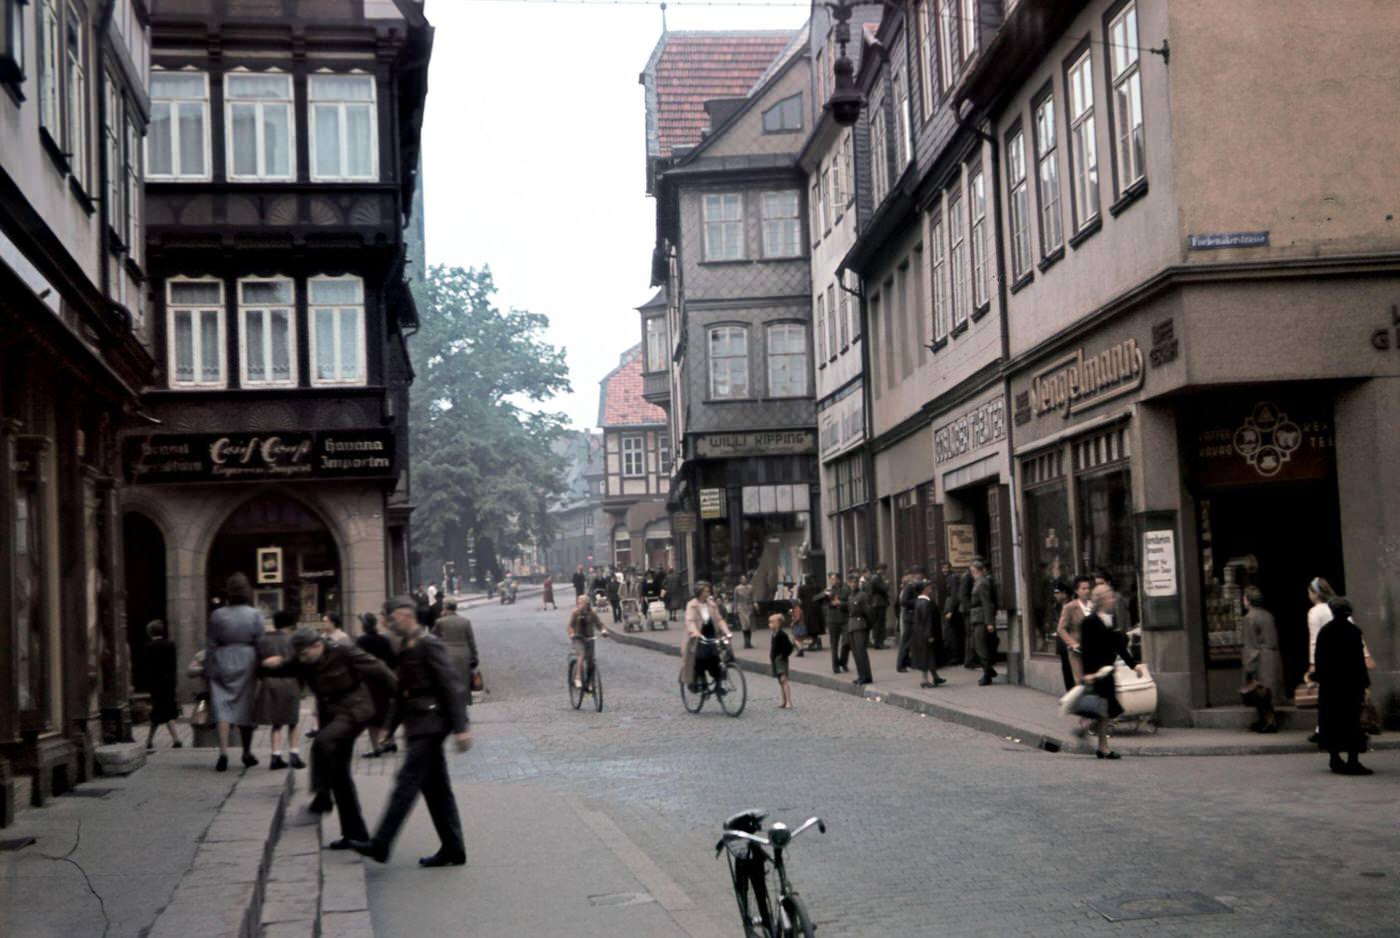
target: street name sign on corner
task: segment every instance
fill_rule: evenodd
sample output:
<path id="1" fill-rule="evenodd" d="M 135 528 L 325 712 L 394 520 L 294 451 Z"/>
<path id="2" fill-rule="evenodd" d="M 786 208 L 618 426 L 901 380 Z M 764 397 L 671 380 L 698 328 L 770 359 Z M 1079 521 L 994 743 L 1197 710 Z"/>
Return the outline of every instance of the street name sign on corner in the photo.
<path id="1" fill-rule="evenodd" d="M 1192 250 L 1206 250 L 1236 248 L 1263 247 L 1269 246 L 1271 234 L 1267 231 L 1247 232 L 1188 234 L 1188 248 Z"/>

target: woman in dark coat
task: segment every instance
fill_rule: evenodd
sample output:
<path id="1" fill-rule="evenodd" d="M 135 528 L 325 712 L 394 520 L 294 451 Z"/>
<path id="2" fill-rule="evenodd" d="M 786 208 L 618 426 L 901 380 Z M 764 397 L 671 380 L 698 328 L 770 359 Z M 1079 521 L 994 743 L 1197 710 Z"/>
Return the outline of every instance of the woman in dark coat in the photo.
<path id="1" fill-rule="evenodd" d="M 938 640 L 941 629 L 941 609 L 934 599 L 936 584 L 932 581 L 923 582 L 921 593 L 915 598 L 913 621 L 909 643 L 910 659 L 913 667 L 922 672 L 921 688 L 934 688 L 946 682 L 936 672 Z"/>
<path id="2" fill-rule="evenodd" d="M 227 753 L 230 725 L 239 725 L 242 737 L 242 761 L 245 767 L 257 765 L 259 760 L 251 753 L 258 671 L 257 642 L 264 632 L 263 615 L 252 604 L 252 591 L 247 577 L 240 573 L 229 578 L 226 589 L 227 604 L 214 612 L 207 627 L 205 669 L 210 686 L 210 713 L 217 726 L 220 754 L 216 763 L 216 771 L 226 771 L 228 762 Z"/>
<path id="3" fill-rule="evenodd" d="M 1115 591 L 1107 585 L 1099 585 L 1091 593 L 1094 611 L 1083 619 L 1080 626 L 1080 649 L 1086 683 L 1090 681 L 1092 691 L 1108 702 L 1108 710 L 1106 716 L 1098 720 L 1095 728 L 1098 736 L 1097 757 L 1103 759 L 1119 759 L 1119 754 L 1108 749 L 1107 736 L 1109 723 L 1124 711 L 1117 699 L 1112 669 L 1117 658 L 1121 657 L 1126 664 L 1141 673 L 1141 666 L 1128 649 L 1125 634 L 1108 626 L 1102 616 L 1112 616 L 1115 610 L 1117 598 Z M 1093 676 L 1104 667 L 1110 668 L 1109 673 L 1099 679 Z"/>
<path id="4" fill-rule="evenodd" d="M 299 753 L 298 725 L 300 717 L 300 684 L 298 678 L 285 673 L 263 668 L 260 677 L 255 705 L 255 720 L 258 725 L 271 727 L 272 756 L 269 769 L 301 768 L 306 766 Z M 263 634 L 256 642 L 258 661 L 275 656 L 288 662 L 296 657 L 291 644 L 291 633 L 297 625 L 297 614 L 288 610 L 282 610 L 275 613 L 273 618 L 274 630 Z M 282 731 L 287 730 L 289 759 L 284 761 L 281 745 Z"/>
<path id="5" fill-rule="evenodd" d="M 168 637 L 166 624 L 160 620 L 153 620 L 145 627 L 149 640 L 145 647 L 144 654 L 151 708 L 150 725 L 146 747 L 147 751 L 154 751 L 154 737 L 158 728 L 163 725 L 169 730 L 173 748 L 182 748 L 182 743 L 177 736 L 174 722 L 180 714 L 177 699 L 177 668 L 176 647 Z"/>
<path id="6" fill-rule="evenodd" d="M 1360 629 L 1351 621 L 1352 607 L 1346 597 L 1333 597 L 1328 604 L 1334 618 L 1319 631 L 1316 644 L 1314 678 L 1319 685 L 1318 716 L 1320 746 L 1330 753 L 1329 767 L 1334 773 L 1352 775 L 1371 775 L 1373 770 L 1360 765 L 1358 756 L 1364 745 L 1364 735 L 1360 726 L 1360 718 L 1365 692 L 1370 683 L 1366 667 L 1363 637 Z M 1347 751 L 1348 759 L 1344 764 L 1339 755 Z"/>

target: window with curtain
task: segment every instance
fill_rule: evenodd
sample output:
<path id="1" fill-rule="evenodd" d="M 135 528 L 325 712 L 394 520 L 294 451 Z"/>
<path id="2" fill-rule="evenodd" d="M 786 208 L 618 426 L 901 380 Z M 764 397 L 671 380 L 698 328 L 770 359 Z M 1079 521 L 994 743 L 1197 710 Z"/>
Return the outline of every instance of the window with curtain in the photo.
<path id="1" fill-rule="evenodd" d="M 704 234 L 704 257 L 706 261 L 738 260 L 744 257 L 742 196 L 737 193 L 705 194 L 702 199 L 702 210 Z"/>
<path id="2" fill-rule="evenodd" d="M 979 0 L 961 0 L 961 6 L 960 17 L 962 54 L 965 62 L 975 57 L 977 51 L 979 18 Z"/>
<path id="3" fill-rule="evenodd" d="M 1037 190 L 1040 225 L 1041 256 L 1046 256 L 1061 248 L 1063 244 L 1060 185 L 1058 173 L 1054 95 L 1048 93 L 1034 106 L 1034 117 L 1037 178 Z"/>
<path id="4" fill-rule="evenodd" d="M 823 362 L 827 360 L 828 353 L 827 351 L 828 345 L 825 332 L 827 315 L 825 305 L 825 294 L 817 294 L 815 308 L 815 329 L 817 345 L 818 361 Z"/>
<path id="5" fill-rule="evenodd" d="M 741 326 L 721 326 L 710 328 L 708 337 L 710 397 L 716 399 L 748 398 L 749 394 L 748 343 L 748 329 Z"/>
<path id="6" fill-rule="evenodd" d="M 939 28 L 942 39 L 941 71 L 944 92 L 948 94 L 952 90 L 961 58 L 959 53 L 958 0 L 939 0 Z"/>
<path id="7" fill-rule="evenodd" d="M 1008 205 L 1013 279 L 1018 280 L 1030 271 L 1030 239 L 1028 225 L 1029 208 L 1024 133 L 1018 128 L 1008 139 L 1006 146 L 1007 180 L 1009 191 Z"/>
<path id="8" fill-rule="evenodd" d="M 645 370 L 652 373 L 667 371 L 670 351 L 665 316 L 653 316 L 645 320 L 646 347 Z"/>
<path id="9" fill-rule="evenodd" d="M 311 179 L 318 181 L 373 180 L 378 178 L 378 156 L 376 90 L 373 75 L 312 75 L 308 87 L 311 133 Z"/>
<path id="10" fill-rule="evenodd" d="M 67 112 L 65 144 L 73 178 L 86 190 L 90 181 L 90 161 L 88 147 L 88 90 L 86 66 L 85 23 L 74 6 L 68 5 L 65 25 L 66 103 Z"/>
<path id="11" fill-rule="evenodd" d="M 1090 52 L 1086 49 L 1070 66 L 1068 71 L 1070 134 L 1069 142 L 1072 174 L 1072 189 L 1075 231 L 1080 230 L 1098 216 L 1099 192 L 1092 77 Z"/>
<path id="12" fill-rule="evenodd" d="M 937 89 L 937 31 L 935 21 L 935 0 L 915 0 L 916 14 L 915 19 L 918 31 L 918 48 L 920 69 L 922 114 L 926 121 L 932 113 L 936 101 Z"/>
<path id="13" fill-rule="evenodd" d="M 293 281 L 286 278 L 249 278 L 238 281 L 238 291 L 241 380 L 245 386 L 290 386 L 296 384 L 295 355 L 295 306 Z"/>
<path id="14" fill-rule="evenodd" d="M 122 148 L 125 126 L 123 103 L 117 82 L 108 74 L 104 83 L 106 104 L 104 112 L 103 131 L 107 172 L 105 197 L 108 211 L 108 224 L 122 240 L 126 240 L 124 197 L 126 189 L 123 169 Z"/>
<path id="15" fill-rule="evenodd" d="M 1117 185 L 1120 194 L 1145 175 L 1143 121 L 1137 20 L 1135 3 L 1129 3 L 1113 17 L 1108 28 L 1116 154 Z"/>
<path id="16" fill-rule="evenodd" d="M 364 384 L 366 379 L 364 356 L 364 292 L 362 279 L 356 277 L 317 277 L 308 281 L 308 307 L 312 379 L 312 384 Z"/>
<path id="17" fill-rule="evenodd" d="M 48 131 L 54 142 L 62 142 L 61 105 L 63 82 L 61 19 L 60 8 L 57 0 L 40 0 L 41 4 L 38 12 L 40 69 L 39 76 L 40 100 L 40 125 Z"/>
<path id="18" fill-rule="evenodd" d="M 797 397 L 807 394 L 807 366 L 805 328 L 801 323 L 780 323 L 767 326 L 768 375 L 769 397 Z"/>
<path id="19" fill-rule="evenodd" d="M 126 138 L 123 170 L 126 190 L 124 234 L 128 248 L 128 257 L 138 261 L 144 254 L 141 241 L 142 191 L 140 158 L 141 150 L 141 132 L 133 116 L 129 112 L 125 128 Z"/>
<path id="20" fill-rule="evenodd" d="M 951 329 L 949 301 L 947 295 L 948 279 L 942 218 L 936 215 L 930 220 L 929 237 L 931 248 L 931 290 L 933 317 L 933 333 L 935 341 L 946 339 Z"/>
<path id="21" fill-rule="evenodd" d="M 969 314 L 968 304 L 969 300 L 968 279 L 970 271 L 966 238 L 967 214 L 960 187 L 955 185 L 947 194 L 949 236 L 950 300 L 952 325 L 954 329 L 966 322 Z"/>
<path id="22" fill-rule="evenodd" d="M 254 181 L 291 180 L 295 174 L 292 76 L 279 72 L 255 73 L 239 72 L 225 75 L 225 116 L 227 128 L 228 175 L 231 180 Z"/>
<path id="23" fill-rule="evenodd" d="M 626 435 L 621 437 L 622 473 L 624 477 L 634 478 L 645 475 L 645 456 L 644 437 L 640 435 Z"/>
<path id="24" fill-rule="evenodd" d="M 972 303 L 974 309 L 979 309 L 989 303 L 988 251 L 986 218 L 987 206 L 985 177 L 980 165 L 970 172 L 968 185 L 971 220 Z"/>
<path id="25" fill-rule="evenodd" d="M 888 188 L 888 179 L 887 147 L 884 112 L 881 104 L 872 104 L 870 109 L 872 113 L 870 120 L 871 178 L 874 201 L 877 205 L 883 201 Z"/>
<path id="26" fill-rule="evenodd" d="M 153 180 L 208 180 L 210 176 L 209 137 L 210 129 L 208 75 L 200 72 L 174 72 L 154 71 L 151 76 L 151 116 L 146 145 L 146 178 Z"/>
<path id="27" fill-rule="evenodd" d="M 764 255 L 770 258 L 794 257 L 801 256 L 801 234 L 800 205 L 797 189 L 763 193 L 761 202 Z"/>
<path id="28" fill-rule="evenodd" d="M 198 387 L 221 388 L 225 386 L 224 294 L 222 282 L 215 280 L 177 280 L 167 281 L 167 335 L 168 379 L 171 387 Z"/>

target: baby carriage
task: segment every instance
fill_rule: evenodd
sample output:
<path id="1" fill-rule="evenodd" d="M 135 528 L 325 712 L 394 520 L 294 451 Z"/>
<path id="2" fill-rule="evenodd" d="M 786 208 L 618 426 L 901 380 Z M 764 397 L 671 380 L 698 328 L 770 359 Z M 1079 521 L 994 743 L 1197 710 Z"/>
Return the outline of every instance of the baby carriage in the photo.
<path id="1" fill-rule="evenodd" d="M 669 614 L 666 606 L 658 594 L 653 594 L 646 595 L 645 606 L 645 615 L 649 630 L 669 629 Z"/>

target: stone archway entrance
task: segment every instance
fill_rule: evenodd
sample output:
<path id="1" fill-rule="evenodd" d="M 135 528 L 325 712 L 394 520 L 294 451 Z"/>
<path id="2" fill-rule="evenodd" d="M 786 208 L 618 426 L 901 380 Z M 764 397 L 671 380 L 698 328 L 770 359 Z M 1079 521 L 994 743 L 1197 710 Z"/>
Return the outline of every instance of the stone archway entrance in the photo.
<path id="1" fill-rule="evenodd" d="M 130 510 L 123 515 L 123 566 L 126 584 L 125 616 L 132 685 L 137 692 L 149 690 L 142 651 L 147 640 L 146 625 L 156 619 L 168 621 L 166 553 L 165 538 L 159 527 L 147 516 Z"/>
<path id="2" fill-rule="evenodd" d="M 280 494 L 267 494 L 250 499 L 235 510 L 224 523 L 210 546 L 207 565 L 207 609 L 223 603 L 226 580 L 235 573 L 245 573 L 253 585 L 256 604 L 269 616 L 280 608 L 294 610 L 303 622 L 314 623 L 326 612 L 342 613 L 343 599 L 342 566 L 335 538 L 324 522 L 300 502 Z"/>

